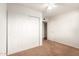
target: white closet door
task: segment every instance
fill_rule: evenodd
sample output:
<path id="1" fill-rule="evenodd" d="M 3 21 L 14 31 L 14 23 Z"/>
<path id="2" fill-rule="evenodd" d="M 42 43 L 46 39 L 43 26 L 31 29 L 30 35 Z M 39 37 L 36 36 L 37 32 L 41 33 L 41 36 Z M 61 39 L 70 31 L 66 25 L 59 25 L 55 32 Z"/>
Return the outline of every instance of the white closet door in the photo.
<path id="1" fill-rule="evenodd" d="M 28 49 L 39 46 L 39 39 L 40 41 L 39 37 L 40 33 L 39 32 L 39 28 L 40 30 L 39 25 L 40 24 L 39 21 L 40 21 L 39 18 L 29 16 L 25 15 L 18 15 L 20 14 L 14 15 L 12 14 L 11 16 L 9 13 L 8 18 L 8 54 L 12 54 L 20 51 Z"/>

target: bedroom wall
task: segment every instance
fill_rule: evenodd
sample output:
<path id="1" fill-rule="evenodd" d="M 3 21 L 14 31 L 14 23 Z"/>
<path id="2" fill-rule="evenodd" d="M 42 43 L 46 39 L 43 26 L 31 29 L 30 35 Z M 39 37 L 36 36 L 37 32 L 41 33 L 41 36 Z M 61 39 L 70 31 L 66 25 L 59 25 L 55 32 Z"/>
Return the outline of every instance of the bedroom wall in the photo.
<path id="1" fill-rule="evenodd" d="M 48 36 L 48 40 L 50 40 L 58 42 L 64 44 L 77 48 L 79 48 L 79 11 L 77 10 L 72 10 L 74 11 L 67 12 L 56 16 L 51 18 L 51 19 L 48 20 L 48 32 L 47 30 Z"/>
<path id="2" fill-rule="evenodd" d="M 0 3 L 0 57 L 2 55 L 6 55 L 6 4 L 2 3 Z"/>

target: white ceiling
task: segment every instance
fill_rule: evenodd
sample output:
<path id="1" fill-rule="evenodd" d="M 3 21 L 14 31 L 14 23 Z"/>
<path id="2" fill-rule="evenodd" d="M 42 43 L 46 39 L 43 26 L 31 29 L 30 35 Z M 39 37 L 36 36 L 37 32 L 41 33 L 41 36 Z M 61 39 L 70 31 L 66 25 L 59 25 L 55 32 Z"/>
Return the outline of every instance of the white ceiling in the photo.
<path id="1" fill-rule="evenodd" d="M 52 17 L 59 14 L 67 12 L 72 10 L 76 10 L 79 9 L 79 3 L 56 3 L 57 7 L 52 8 L 51 10 L 47 10 L 46 7 L 47 9 L 47 3 L 22 3 L 22 5 L 23 5 L 30 8 L 34 9 L 43 13 L 43 17 L 50 18 L 48 17 Z"/>
<path id="2" fill-rule="evenodd" d="M 37 10 L 42 12 L 45 8 L 44 3 L 22 3 L 22 5 L 26 6 L 33 9 Z"/>

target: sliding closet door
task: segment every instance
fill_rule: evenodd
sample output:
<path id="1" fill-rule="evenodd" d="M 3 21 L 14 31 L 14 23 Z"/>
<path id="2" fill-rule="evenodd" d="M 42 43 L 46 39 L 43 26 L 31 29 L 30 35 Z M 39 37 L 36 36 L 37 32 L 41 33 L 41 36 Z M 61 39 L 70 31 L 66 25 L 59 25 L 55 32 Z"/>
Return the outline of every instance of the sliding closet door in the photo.
<path id="1" fill-rule="evenodd" d="M 40 40 L 39 35 L 40 35 L 39 31 L 40 27 L 39 29 L 40 22 L 39 24 L 40 19 L 37 17 L 35 17 L 23 14 L 20 14 L 16 13 L 18 14 L 14 13 L 14 14 L 9 13 L 8 18 L 8 54 L 12 54 L 23 50 L 29 49 L 40 45 L 38 44 L 40 43 L 39 40 Z"/>

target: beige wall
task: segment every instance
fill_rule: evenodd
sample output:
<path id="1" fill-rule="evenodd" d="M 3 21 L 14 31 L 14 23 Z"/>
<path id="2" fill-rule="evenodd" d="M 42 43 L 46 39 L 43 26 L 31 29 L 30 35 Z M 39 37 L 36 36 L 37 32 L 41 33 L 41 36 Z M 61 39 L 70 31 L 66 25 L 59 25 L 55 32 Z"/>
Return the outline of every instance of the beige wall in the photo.
<path id="1" fill-rule="evenodd" d="M 6 4 L 0 3 L 0 55 L 6 55 Z"/>
<path id="2" fill-rule="evenodd" d="M 75 10 L 76 11 L 71 11 L 60 15 L 56 16 L 53 18 L 48 20 L 48 39 L 54 41 L 68 45 L 73 46 L 71 47 L 79 48 L 79 11 Z"/>

